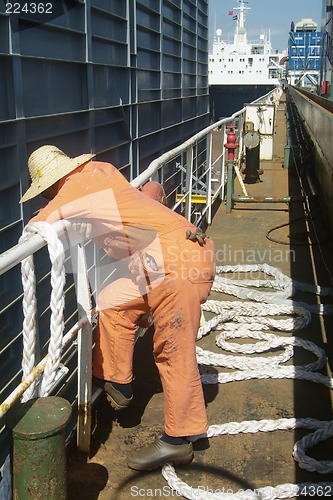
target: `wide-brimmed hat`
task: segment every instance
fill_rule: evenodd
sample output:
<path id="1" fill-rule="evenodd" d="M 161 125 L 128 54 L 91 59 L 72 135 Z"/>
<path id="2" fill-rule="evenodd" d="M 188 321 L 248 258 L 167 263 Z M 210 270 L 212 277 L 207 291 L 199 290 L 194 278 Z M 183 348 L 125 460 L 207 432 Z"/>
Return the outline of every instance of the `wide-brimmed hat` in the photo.
<path id="1" fill-rule="evenodd" d="M 33 198 L 40 194 L 59 180 L 71 172 L 91 159 L 96 154 L 84 154 L 74 158 L 68 157 L 65 153 L 55 146 L 50 145 L 46 145 L 39 148 L 32 153 L 28 160 L 28 167 L 32 183 L 29 188 L 20 200 L 21 203 Z"/>

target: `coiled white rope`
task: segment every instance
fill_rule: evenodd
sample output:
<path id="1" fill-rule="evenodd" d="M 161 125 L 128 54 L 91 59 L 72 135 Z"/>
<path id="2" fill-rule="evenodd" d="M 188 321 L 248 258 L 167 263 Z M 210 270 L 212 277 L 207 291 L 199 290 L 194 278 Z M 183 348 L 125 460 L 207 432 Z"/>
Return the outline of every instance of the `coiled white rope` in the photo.
<path id="1" fill-rule="evenodd" d="M 233 295 L 242 299 L 251 300 L 263 303 L 274 304 L 284 304 L 294 306 L 300 306 L 315 314 L 329 315 L 333 314 L 333 305 L 313 304 L 309 304 L 302 302 L 296 302 L 289 299 L 299 291 L 305 292 L 321 296 L 333 297 L 333 292 L 331 288 L 318 286 L 301 282 L 295 281 L 285 275 L 279 270 L 267 264 L 255 264 L 252 265 L 218 266 L 216 269 L 216 275 L 212 289 L 213 290 Z M 273 280 L 233 280 L 219 276 L 220 273 L 237 273 L 262 272 L 273 277 Z M 253 290 L 256 288 L 264 288 L 276 290 L 273 292 L 265 292 Z"/>
<path id="2" fill-rule="evenodd" d="M 51 309 L 50 330 L 50 339 L 48 351 L 48 356 L 41 383 L 38 392 L 35 381 L 28 387 L 21 398 L 23 403 L 36 396 L 47 396 L 52 387 L 60 362 L 61 349 L 64 326 L 63 316 L 65 275 L 64 264 L 64 250 L 55 230 L 51 225 L 45 222 L 36 222 L 25 227 L 19 241 L 23 245 L 32 234 L 39 233 L 48 244 L 48 250 L 52 264 L 51 273 L 51 283 L 52 287 L 50 305 Z M 21 268 L 23 291 L 23 311 L 24 315 L 23 328 L 22 381 L 33 371 L 36 363 L 36 345 L 37 331 L 36 314 L 37 310 L 36 289 L 36 281 L 33 256 L 32 255 L 22 261 Z M 12 479 L 10 458 L 8 454 L 1 472 L 2 478 L 0 485 L 0 499 L 7 500 L 12 500 Z"/>
<path id="3" fill-rule="evenodd" d="M 50 339 L 48 349 L 48 357 L 38 393 L 42 397 L 48 395 L 51 389 L 60 363 L 62 339 L 64 328 L 64 320 L 63 311 L 65 302 L 64 297 L 65 275 L 64 263 L 65 257 L 63 245 L 59 239 L 55 230 L 51 225 L 46 222 L 36 222 L 25 227 L 19 242 L 22 243 L 32 234 L 37 233 L 41 235 L 48 245 L 48 250 L 52 266 L 51 271 L 51 291 L 50 306 L 51 310 L 50 325 Z M 29 375 L 35 366 L 36 358 L 36 338 L 37 334 L 36 319 L 37 304 L 36 299 L 36 282 L 33 257 L 30 256 L 22 261 L 23 307 L 24 316 L 23 327 L 23 357 L 22 362 L 23 380 Z M 35 396 L 36 390 L 36 384 L 32 384 L 25 392 L 21 401 L 26 401 Z"/>
<path id="4" fill-rule="evenodd" d="M 265 357 L 231 356 L 210 352 L 197 347 L 197 359 L 199 364 L 218 366 L 235 369 L 233 373 L 202 374 L 202 383 L 216 384 L 242 380 L 272 378 L 302 379 L 322 384 L 333 390 L 333 378 L 315 372 L 327 363 L 325 351 L 312 342 L 296 337 L 282 337 L 266 331 L 270 329 L 293 332 L 306 327 L 311 321 L 310 309 L 323 314 L 331 311 L 332 305 L 319 308 L 303 307 L 299 304 L 285 299 L 294 295 L 298 289 L 319 295 L 332 296 L 332 289 L 313 286 L 293 281 L 273 267 L 264 264 L 252 266 L 225 266 L 218 268 L 216 272 L 243 272 L 260 271 L 274 277 L 276 280 L 225 280 L 217 276 L 211 289 L 234 295 L 240 298 L 264 302 L 260 304 L 249 302 L 208 301 L 202 306 L 203 310 L 215 313 L 217 315 L 202 325 L 199 330 L 197 340 L 214 329 L 223 331 L 216 338 L 217 346 L 234 353 L 249 354 L 260 353 L 281 347 L 285 350 L 281 355 Z M 333 436 L 333 421 L 329 422 L 309 418 L 301 419 L 286 419 L 234 422 L 218 425 L 211 425 L 206 434 L 192 438 L 192 442 L 204 437 L 211 437 L 226 434 L 251 433 L 304 428 L 316 430 L 304 437 L 294 445 L 293 456 L 301 468 L 326 474 L 333 472 L 333 461 L 318 461 L 306 454 L 307 449 Z M 251 500 L 264 499 L 268 500 L 290 498 L 306 493 L 315 496 L 319 491 L 330 497 L 333 493 L 333 482 L 292 484 L 288 483 L 260 488 L 254 491 L 248 490 L 230 494 L 221 489 L 217 492 L 191 487 L 179 478 L 171 464 L 166 464 L 161 471 L 170 487 L 185 498 L 198 500 Z M 301 347 L 315 354 L 317 361 L 304 366 L 279 366 L 291 358 L 295 346 Z M 259 341 L 252 344 L 227 343 L 228 339 L 249 338 Z M 253 292 L 253 287 L 277 289 L 275 293 Z M 273 298 L 275 303 L 270 303 L 267 297 Z M 287 315 L 293 317 L 285 319 Z M 281 319 L 275 318 L 282 315 Z"/>
<path id="5" fill-rule="evenodd" d="M 35 276 L 33 256 L 31 255 L 21 262 L 21 274 L 23 289 L 23 297 L 22 304 L 24 317 L 23 322 L 23 346 L 22 369 L 23 374 L 22 379 L 26 379 L 33 369 L 35 365 L 36 357 L 36 337 L 37 333 L 36 320 L 37 301 L 36 300 L 36 280 Z M 21 400 L 26 401 L 32 398 L 36 389 L 36 383 L 35 381 L 28 387 Z M 30 229 L 26 226 L 19 241 L 21 245 L 31 233 L 31 227 Z"/>

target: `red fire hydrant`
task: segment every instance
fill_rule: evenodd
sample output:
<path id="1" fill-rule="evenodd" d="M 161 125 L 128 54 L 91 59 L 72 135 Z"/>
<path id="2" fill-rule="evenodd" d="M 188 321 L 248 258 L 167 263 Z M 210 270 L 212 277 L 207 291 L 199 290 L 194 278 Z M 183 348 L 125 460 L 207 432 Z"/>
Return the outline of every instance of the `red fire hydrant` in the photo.
<path id="1" fill-rule="evenodd" d="M 235 126 L 227 126 L 226 128 L 230 130 L 227 134 L 227 143 L 223 146 L 228 150 L 227 159 L 230 160 L 234 160 L 235 158 L 235 149 L 237 149 L 239 145 L 236 141 L 237 139 L 235 132 Z"/>

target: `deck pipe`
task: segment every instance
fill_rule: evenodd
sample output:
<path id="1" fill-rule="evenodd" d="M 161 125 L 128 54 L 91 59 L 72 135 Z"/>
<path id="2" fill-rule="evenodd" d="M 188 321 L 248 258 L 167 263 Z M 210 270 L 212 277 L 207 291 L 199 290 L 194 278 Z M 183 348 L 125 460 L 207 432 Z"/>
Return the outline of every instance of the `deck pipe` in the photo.
<path id="1" fill-rule="evenodd" d="M 257 196 L 249 197 L 241 195 L 235 195 L 233 191 L 234 189 L 234 174 L 233 167 L 234 161 L 231 160 L 227 161 L 228 174 L 227 181 L 226 210 L 227 213 L 231 213 L 234 202 L 245 203 L 284 203 L 289 204 L 295 202 L 303 202 L 308 201 L 310 198 L 318 196 L 309 172 L 307 168 L 303 168 L 302 170 L 306 177 L 310 191 L 310 195 L 289 196 L 273 197 L 259 197 Z M 287 106 L 286 110 L 287 124 L 287 139 L 289 145 L 294 146 L 293 142 L 290 123 L 292 120 L 299 146 L 302 141 L 303 148 L 307 155 L 309 152 L 309 146 L 304 135 L 299 116 L 295 117 L 295 112 Z M 300 147 L 300 159 L 303 167 L 305 155 Z"/>
<path id="2" fill-rule="evenodd" d="M 232 201 L 236 202 L 253 203 L 284 203 L 289 204 L 293 202 L 303 202 L 308 198 L 305 196 L 284 196 L 278 197 L 280 196 L 273 197 L 275 196 L 268 197 L 262 196 L 257 196 L 249 197 L 241 195 L 236 195 L 232 194 Z"/>
<path id="3" fill-rule="evenodd" d="M 310 192 L 312 197 L 317 196 L 317 192 L 311 177 L 309 170 L 305 165 L 306 161 L 306 157 L 310 157 L 311 153 L 308 139 L 304 135 L 303 127 L 300 116 L 295 110 L 295 106 L 292 102 L 289 94 L 289 98 L 287 101 L 286 111 L 287 123 L 287 142 L 292 148 L 297 145 L 299 148 L 299 158 L 301 165 L 301 169 L 298 173 L 299 175 L 304 174 L 306 178 Z M 292 131 L 296 132 L 295 133 L 296 139 L 296 145 L 293 136 Z"/>

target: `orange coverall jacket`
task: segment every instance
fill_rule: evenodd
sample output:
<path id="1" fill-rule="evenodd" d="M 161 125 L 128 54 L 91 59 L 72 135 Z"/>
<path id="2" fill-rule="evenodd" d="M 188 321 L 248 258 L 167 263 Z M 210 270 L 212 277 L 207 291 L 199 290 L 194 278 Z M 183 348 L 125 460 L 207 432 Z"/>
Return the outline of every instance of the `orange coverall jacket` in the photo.
<path id="1" fill-rule="evenodd" d="M 194 226 L 183 217 L 134 188 L 114 166 L 108 163 L 91 161 L 78 168 L 61 181 L 57 195 L 30 222 L 43 220 L 52 223 L 60 219 L 66 219 L 72 222 L 82 221 L 92 223 L 91 237 L 106 253 L 119 261 L 124 271 L 119 278 L 107 284 L 98 297 L 99 318 L 94 353 L 93 372 L 96 377 L 121 383 L 132 382 L 132 362 L 136 328 L 138 320 L 143 314 L 152 313 L 154 322 L 154 359 L 159 371 L 164 392 L 165 410 L 165 432 L 172 436 L 190 436 L 204 433 L 208 426 L 201 382 L 196 359 L 195 346 L 197 332 L 200 324 L 201 304 L 207 300 L 213 280 L 215 268 L 215 252 L 212 240 L 207 239 L 204 246 L 186 239 L 186 229 L 195 230 Z"/>

